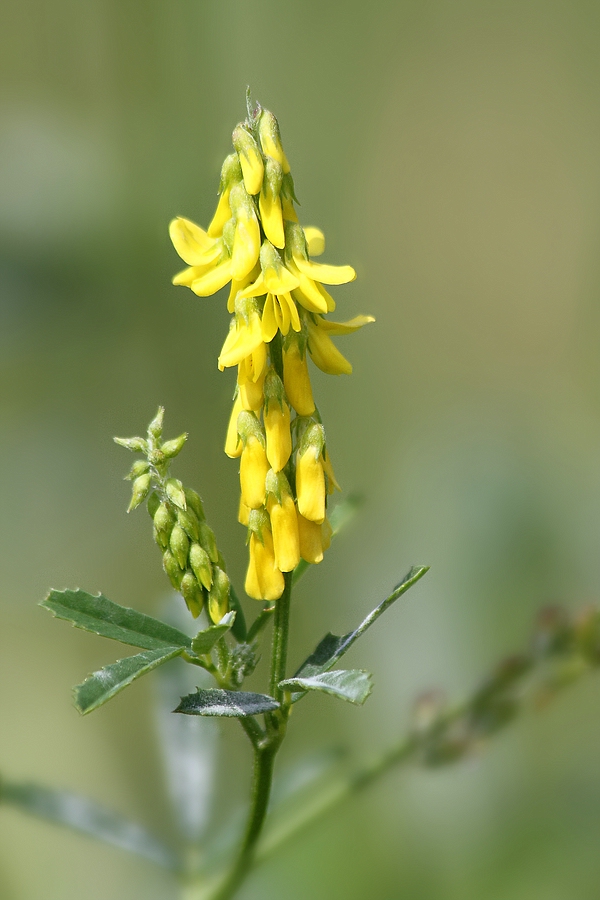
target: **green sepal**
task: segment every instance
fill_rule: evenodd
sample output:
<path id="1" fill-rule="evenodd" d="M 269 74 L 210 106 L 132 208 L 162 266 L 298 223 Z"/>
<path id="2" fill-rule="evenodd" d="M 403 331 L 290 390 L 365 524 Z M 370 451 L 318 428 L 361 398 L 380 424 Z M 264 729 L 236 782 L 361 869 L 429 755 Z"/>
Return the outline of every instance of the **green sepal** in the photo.
<path id="1" fill-rule="evenodd" d="M 8 782 L 3 779 L 0 788 L 0 803 L 10 806 L 49 822 L 67 827 L 75 831 L 144 858 L 166 869 L 173 870 L 178 869 L 178 862 L 173 852 L 138 823 L 130 822 L 119 814 L 83 796 L 70 792 L 57 790 L 33 783 Z"/>
<path id="2" fill-rule="evenodd" d="M 81 684 L 74 688 L 74 694 L 75 704 L 80 713 L 85 714 L 97 709 L 134 681 L 171 659 L 183 653 L 185 648 L 179 647 L 165 647 L 154 650 L 148 650 L 130 657 L 122 659 L 92 674 Z"/>
<path id="3" fill-rule="evenodd" d="M 232 627 L 235 621 L 236 613 L 233 609 L 225 615 L 219 623 L 199 632 L 192 640 L 191 647 L 194 653 L 200 656 L 209 654 L 219 639 L 225 635 Z"/>
<path id="4" fill-rule="evenodd" d="M 178 647 L 188 649 L 191 645 L 191 638 L 172 626 L 130 608 L 120 606 L 100 594 L 94 596 L 82 590 L 72 590 L 59 591 L 53 590 L 40 605 L 50 611 L 55 617 L 68 621 L 73 625 L 86 631 L 130 645 L 150 650 Z"/>
<path id="5" fill-rule="evenodd" d="M 238 691 L 230 691 L 214 688 L 216 689 L 199 689 L 194 693 L 182 698 L 180 704 L 174 711 L 182 714 L 193 715 L 242 718 L 276 710 L 279 706 L 278 702 L 268 695 Z"/>
<path id="6" fill-rule="evenodd" d="M 419 580 L 428 571 L 429 567 L 412 567 L 403 580 L 386 599 L 373 610 L 355 630 L 343 636 L 339 636 L 328 633 L 321 641 L 313 653 L 308 657 L 295 674 L 294 678 L 311 678 L 329 670 L 350 648 L 355 641 L 364 634 L 369 627 L 403 594 Z"/>
<path id="7" fill-rule="evenodd" d="M 320 691 L 361 706 L 366 701 L 372 690 L 372 676 L 364 670 L 353 669 L 351 670 L 335 670 L 308 677 L 298 677 L 285 680 L 279 683 L 279 687 L 287 690 L 300 691 Z"/>

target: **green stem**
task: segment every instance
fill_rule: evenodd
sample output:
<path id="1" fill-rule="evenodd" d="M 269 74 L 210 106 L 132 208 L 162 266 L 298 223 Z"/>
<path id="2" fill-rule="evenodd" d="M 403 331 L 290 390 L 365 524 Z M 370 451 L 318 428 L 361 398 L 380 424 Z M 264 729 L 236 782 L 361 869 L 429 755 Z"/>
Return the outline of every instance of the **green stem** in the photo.
<path id="1" fill-rule="evenodd" d="M 273 697 L 281 703 L 284 691 L 279 688 L 279 682 L 285 679 L 289 630 L 289 620 L 293 573 L 284 574 L 285 582 L 285 587 L 282 595 L 277 602 L 274 617 L 271 665 L 270 692 Z"/>

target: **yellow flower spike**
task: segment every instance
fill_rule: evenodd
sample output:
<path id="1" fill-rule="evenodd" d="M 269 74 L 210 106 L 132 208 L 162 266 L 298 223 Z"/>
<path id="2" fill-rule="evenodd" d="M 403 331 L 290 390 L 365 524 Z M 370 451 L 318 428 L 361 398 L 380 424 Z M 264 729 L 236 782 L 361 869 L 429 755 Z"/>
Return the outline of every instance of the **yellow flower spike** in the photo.
<path id="1" fill-rule="evenodd" d="M 169 225 L 169 234 L 174 247 L 179 256 L 190 266 L 203 266 L 209 264 L 218 258 L 222 252 L 222 243 L 216 238 L 211 237 L 199 226 L 190 220 L 183 217 L 176 217 Z"/>
<path id="2" fill-rule="evenodd" d="M 274 369 L 270 368 L 266 374 L 264 389 L 265 402 L 264 415 L 264 422 L 266 438 L 266 452 L 267 458 L 274 472 L 279 472 L 287 463 L 292 453 L 292 444 L 290 426 L 290 410 L 284 398 L 284 386 Z"/>
<path id="3" fill-rule="evenodd" d="M 300 560 L 300 549 L 298 523 L 298 517 L 295 504 L 290 492 L 283 492 L 280 503 L 273 493 L 269 495 L 267 507 L 270 517 L 274 550 L 275 564 L 280 571 L 287 572 L 292 571 Z"/>
<path id="4" fill-rule="evenodd" d="M 308 349 L 314 362 L 324 373 L 337 375 L 344 374 L 352 374 L 352 365 L 339 351 L 325 330 L 313 321 L 308 318 Z"/>
<path id="5" fill-rule="evenodd" d="M 237 423 L 239 414 L 242 410 L 242 400 L 238 391 L 236 394 L 233 406 L 229 421 L 226 437 L 224 451 L 231 458 L 236 458 L 240 456 L 242 452 L 242 443 L 239 437 L 238 432 Z"/>
<path id="6" fill-rule="evenodd" d="M 302 339 L 293 337 L 284 343 L 283 356 L 283 364 L 284 386 L 287 399 L 299 416 L 309 416 L 314 412 L 315 407 L 307 364 L 306 346 L 302 344 Z"/>
<path id="7" fill-rule="evenodd" d="M 265 162 L 265 174 L 259 198 L 259 210 L 263 229 L 268 240 L 276 247 L 283 249 L 285 245 L 285 238 L 280 194 L 282 179 L 282 169 L 280 163 L 268 156 Z"/>
<path id="8" fill-rule="evenodd" d="M 217 236 L 222 234 L 223 228 L 232 215 L 229 203 L 229 197 L 231 189 L 234 185 L 242 180 L 242 171 L 237 153 L 233 153 L 226 158 L 221 169 L 221 177 L 219 189 L 220 196 L 216 211 L 210 224 L 207 230 L 208 236 Z"/>
<path id="9" fill-rule="evenodd" d="M 298 500 L 298 510 L 301 515 L 313 522 L 322 523 L 325 517 L 325 478 L 321 456 L 324 444 L 324 433 L 322 425 L 312 424 L 307 429 L 302 439 L 297 456 L 296 469 L 296 492 Z"/>
<path id="10" fill-rule="evenodd" d="M 268 529 L 264 527 L 262 543 L 256 534 L 252 533 L 250 537 L 249 548 L 249 562 L 245 584 L 245 592 L 254 599 L 271 601 L 279 599 L 283 592 L 285 584 L 283 573 L 276 567 L 272 535 Z"/>
<path id="11" fill-rule="evenodd" d="M 290 173 L 290 167 L 282 146 L 281 141 L 278 122 L 274 114 L 263 108 L 258 125 L 259 140 L 264 154 L 271 157 L 278 162 L 281 167 L 284 174 Z"/>
<path id="12" fill-rule="evenodd" d="M 229 202 L 234 215 L 235 227 L 232 252 L 232 277 L 238 281 L 244 279 L 254 268 L 258 261 L 261 243 L 259 223 L 251 200 L 243 184 L 241 183 L 232 188 Z"/>
<path id="13" fill-rule="evenodd" d="M 236 365 L 255 351 L 263 344 L 260 312 L 254 299 L 240 300 L 238 295 L 234 325 L 230 330 L 222 348 L 218 361 L 219 370 Z"/>
<path id="14" fill-rule="evenodd" d="M 298 524 L 299 540 L 299 548 L 301 557 L 307 562 L 313 564 L 317 564 L 321 562 L 323 558 L 324 550 L 322 538 L 323 534 L 322 530 L 326 520 L 321 525 L 307 519 L 299 513 L 297 519 Z"/>
<path id="15" fill-rule="evenodd" d="M 303 228 L 308 251 L 310 257 L 321 256 L 325 249 L 325 237 L 323 232 L 319 228 L 312 226 L 307 226 Z"/>
<path id="16" fill-rule="evenodd" d="M 265 451 L 265 438 L 263 430 L 256 416 L 251 412 L 242 410 L 237 419 L 238 433 L 242 441 L 243 447 L 240 464 L 240 481 L 242 502 L 251 509 L 256 509 L 264 505 L 266 493 L 265 484 L 267 474 L 270 468 Z"/>
<path id="17" fill-rule="evenodd" d="M 254 138 L 243 124 L 239 124 L 235 129 L 232 136 L 233 145 L 238 153 L 244 182 L 247 192 L 252 195 L 258 194 L 262 185 L 264 173 L 263 159 L 258 146 Z"/>

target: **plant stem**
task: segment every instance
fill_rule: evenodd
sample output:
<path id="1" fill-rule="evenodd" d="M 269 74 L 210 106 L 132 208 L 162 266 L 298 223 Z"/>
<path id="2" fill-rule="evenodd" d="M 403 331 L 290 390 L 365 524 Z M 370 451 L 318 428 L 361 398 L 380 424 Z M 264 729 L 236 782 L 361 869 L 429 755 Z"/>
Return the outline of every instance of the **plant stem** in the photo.
<path id="1" fill-rule="evenodd" d="M 254 765 L 250 809 L 243 841 L 232 867 L 214 893 L 210 893 L 210 900 L 230 900 L 253 866 L 256 848 L 267 814 L 272 782 L 275 759 L 285 735 L 288 713 L 288 708 L 282 704 L 281 708 L 268 719 L 268 731 L 265 735 L 254 720 L 252 727 L 248 720 L 240 720 L 253 744 L 254 750 Z M 270 681 L 272 695 L 282 703 L 284 692 L 277 686 L 285 677 L 289 631 L 289 618 L 292 584 L 291 572 L 285 575 L 285 586 L 283 594 L 277 602 L 274 618 Z"/>

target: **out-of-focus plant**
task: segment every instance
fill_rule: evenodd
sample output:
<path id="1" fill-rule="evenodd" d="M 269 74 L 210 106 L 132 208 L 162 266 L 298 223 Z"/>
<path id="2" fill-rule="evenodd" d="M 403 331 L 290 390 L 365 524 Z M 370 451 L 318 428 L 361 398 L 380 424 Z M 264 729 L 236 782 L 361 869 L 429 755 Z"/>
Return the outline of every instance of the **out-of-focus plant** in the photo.
<path id="1" fill-rule="evenodd" d="M 573 619 L 557 608 L 543 612 L 528 651 L 503 661 L 471 696 L 458 706 L 449 706 L 441 693 L 430 692 L 416 701 L 411 731 L 374 761 L 347 777 L 332 773 L 316 797 L 268 822 L 276 757 L 285 738 L 293 706 L 315 691 L 359 705 L 371 694 L 371 675 L 363 670 L 338 668 L 339 661 L 374 622 L 427 572 L 427 567 L 413 567 L 391 593 L 353 630 L 342 636 L 327 634 L 292 677 L 286 670 L 292 589 L 309 565 L 320 563 L 330 543 L 357 505 L 350 499 L 330 509 L 330 496 L 337 488 L 324 428 L 312 391 L 308 359 L 327 374 L 351 374 L 352 367 L 333 343 L 332 336 L 350 334 L 374 319 L 363 315 L 342 323 L 329 319 L 336 303 L 327 288 L 354 280 L 353 268 L 313 262 L 326 248 L 321 230 L 299 225 L 294 185 L 275 115 L 248 100 L 247 119 L 233 130 L 234 151 L 223 163 L 217 210 L 207 230 L 181 217 L 169 226 L 174 247 L 187 266 L 172 280 L 204 298 L 230 284 L 227 307 L 233 318 L 218 359 L 219 369 L 237 367 L 237 380 L 225 446 L 226 455 L 240 460 L 240 522 L 247 528 L 249 556 L 245 586 L 246 595 L 262 604 L 249 627 L 199 495 L 171 474 L 171 463 L 184 447 L 187 435 L 164 440 L 164 409 L 160 407 L 145 436 L 114 440 L 139 455 L 127 477 L 133 483 L 129 511 L 146 503 L 167 577 L 201 627 L 196 634 L 81 590 L 52 591 L 41 605 L 75 626 L 141 650 L 97 671 L 75 689 L 75 704 L 82 714 L 97 709 L 140 677 L 176 659 L 205 671 L 202 687 L 184 695 L 174 711 L 177 716 L 238 718 L 253 748 L 254 766 L 246 825 L 241 839 L 226 833 L 202 845 L 194 819 L 193 777 L 185 783 L 186 767 L 204 752 L 180 729 L 172 730 L 168 755 L 181 789 L 173 793 L 183 827 L 181 846 L 168 848 L 143 828 L 85 798 L 33 784 L 1 783 L 2 802 L 116 845 L 173 871 L 187 900 L 228 900 L 253 868 L 310 823 L 402 762 L 440 767 L 470 755 L 528 705 L 545 702 L 561 687 L 600 665 L 600 612 L 590 609 Z M 265 692 L 244 691 L 243 684 L 260 662 L 262 640 L 272 626 L 270 669 Z"/>

